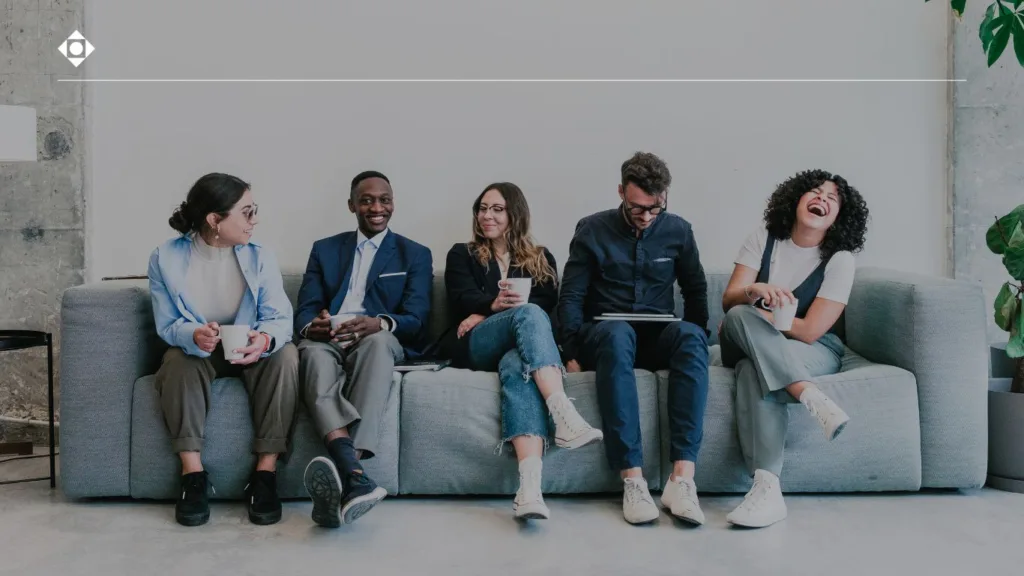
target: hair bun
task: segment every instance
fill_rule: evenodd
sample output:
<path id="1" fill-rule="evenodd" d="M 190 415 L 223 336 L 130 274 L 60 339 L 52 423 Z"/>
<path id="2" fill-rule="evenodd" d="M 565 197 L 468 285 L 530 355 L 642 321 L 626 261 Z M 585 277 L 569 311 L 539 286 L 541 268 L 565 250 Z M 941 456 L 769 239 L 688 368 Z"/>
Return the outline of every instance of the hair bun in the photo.
<path id="1" fill-rule="evenodd" d="M 174 211 L 168 222 L 171 227 L 183 235 L 187 234 L 193 230 L 193 223 L 191 219 L 188 215 L 188 206 L 187 202 L 182 202 Z"/>

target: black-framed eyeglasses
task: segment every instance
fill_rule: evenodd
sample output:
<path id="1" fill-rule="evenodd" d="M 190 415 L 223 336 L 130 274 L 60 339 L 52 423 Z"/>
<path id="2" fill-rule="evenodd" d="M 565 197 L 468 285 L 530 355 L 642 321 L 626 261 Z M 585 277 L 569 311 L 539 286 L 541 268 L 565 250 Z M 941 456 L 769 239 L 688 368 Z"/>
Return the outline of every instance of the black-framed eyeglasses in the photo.
<path id="1" fill-rule="evenodd" d="M 657 216 L 666 210 L 667 206 L 667 202 L 665 203 L 649 206 L 635 205 L 625 201 L 625 206 L 629 213 L 634 216 L 639 216 L 648 211 L 653 216 Z"/>
<path id="2" fill-rule="evenodd" d="M 254 203 L 249 207 L 243 208 L 240 213 L 251 223 L 253 219 L 257 216 L 258 210 L 258 205 Z"/>

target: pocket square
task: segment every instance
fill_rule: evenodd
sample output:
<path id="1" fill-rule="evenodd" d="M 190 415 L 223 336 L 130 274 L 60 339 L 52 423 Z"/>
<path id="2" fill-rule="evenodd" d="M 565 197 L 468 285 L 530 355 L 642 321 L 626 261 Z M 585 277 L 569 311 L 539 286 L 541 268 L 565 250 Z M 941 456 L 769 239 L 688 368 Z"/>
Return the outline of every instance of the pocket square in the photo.
<path id="1" fill-rule="evenodd" d="M 404 276 L 408 274 L 405 272 L 393 272 L 395 273 L 390 273 L 382 274 L 378 277 L 381 278 L 400 276 Z"/>
<path id="2" fill-rule="evenodd" d="M 672 258 L 666 257 L 662 258 L 659 258 L 652 261 L 655 263 L 659 263 L 668 262 L 672 261 Z"/>

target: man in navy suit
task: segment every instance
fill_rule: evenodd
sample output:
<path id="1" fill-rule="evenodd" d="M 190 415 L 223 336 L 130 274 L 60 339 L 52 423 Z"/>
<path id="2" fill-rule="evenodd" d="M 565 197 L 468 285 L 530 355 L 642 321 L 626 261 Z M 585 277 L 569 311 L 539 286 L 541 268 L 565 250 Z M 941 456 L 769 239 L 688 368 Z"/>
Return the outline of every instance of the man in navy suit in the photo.
<path id="1" fill-rule="evenodd" d="M 358 220 L 358 231 L 340 234 L 314 242 L 300 289 L 295 317 L 295 330 L 302 338 L 299 344 L 302 395 L 319 434 L 324 438 L 330 458 L 317 457 L 307 466 L 303 481 L 314 502 L 312 519 L 321 526 L 335 527 L 353 522 L 386 496 L 386 492 L 364 473 L 360 460 L 374 457 L 378 447 L 382 416 L 390 393 L 395 363 L 417 355 L 425 340 L 432 285 L 432 257 L 429 249 L 387 229 L 394 209 L 393 191 L 386 175 L 371 171 L 358 174 L 352 181 L 348 207 Z M 344 316 L 344 321 L 332 329 L 331 316 Z"/>

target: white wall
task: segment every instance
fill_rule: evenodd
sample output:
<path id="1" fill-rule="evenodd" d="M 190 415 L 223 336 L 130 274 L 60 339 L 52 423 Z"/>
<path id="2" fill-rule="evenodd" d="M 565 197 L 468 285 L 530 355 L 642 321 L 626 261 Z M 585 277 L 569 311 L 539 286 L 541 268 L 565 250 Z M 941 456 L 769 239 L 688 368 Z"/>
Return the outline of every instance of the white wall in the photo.
<path id="1" fill-rule="evenodd" d="M 694 224 L 706 268 L 728 268 L 743 238 L 759 221 L 765 199 L 777 183 L 800 169 L 820 167 L 842 174 L 862 191 L 874 216 L 860 264 L 946 274 L 946 166 L 947 86 L 922 83 L 576 83 L 144 84 L 110 83 L 89 86 L 90 154 L 90 279 L 117 274 L 143 274 L 151 248 L 173 234 L 165 221 L 195 179 L 208 171 L 228 171 L 252 182 L 261 217 L 256 239 L 276 249 L 285 269 L 302 270 L 312 241 L 355 226 L 344 205 L 349 178 L 362 169 L 378 169 L 391 176 L 397 201 L 393 229 L 429 245 L 439 268 L 451 243 L 468 238 L 471 201 L 489 182 L 508 179 L 524 187 L 533 208 L 535 234 L 564 263 L 574 223 L 585 214 L 615 206 L 619 164 L 638 148 L 666 158 L 674 177 L 669 206 Z M 379 2 L 196 0 L 94 0 L 87 3 L 88 37 L 97 50 L 85 64 L 90 78 L 945 78 L 948 5 L 882 0 L 609 1 L 601 4 L 579 0 Z"/>

